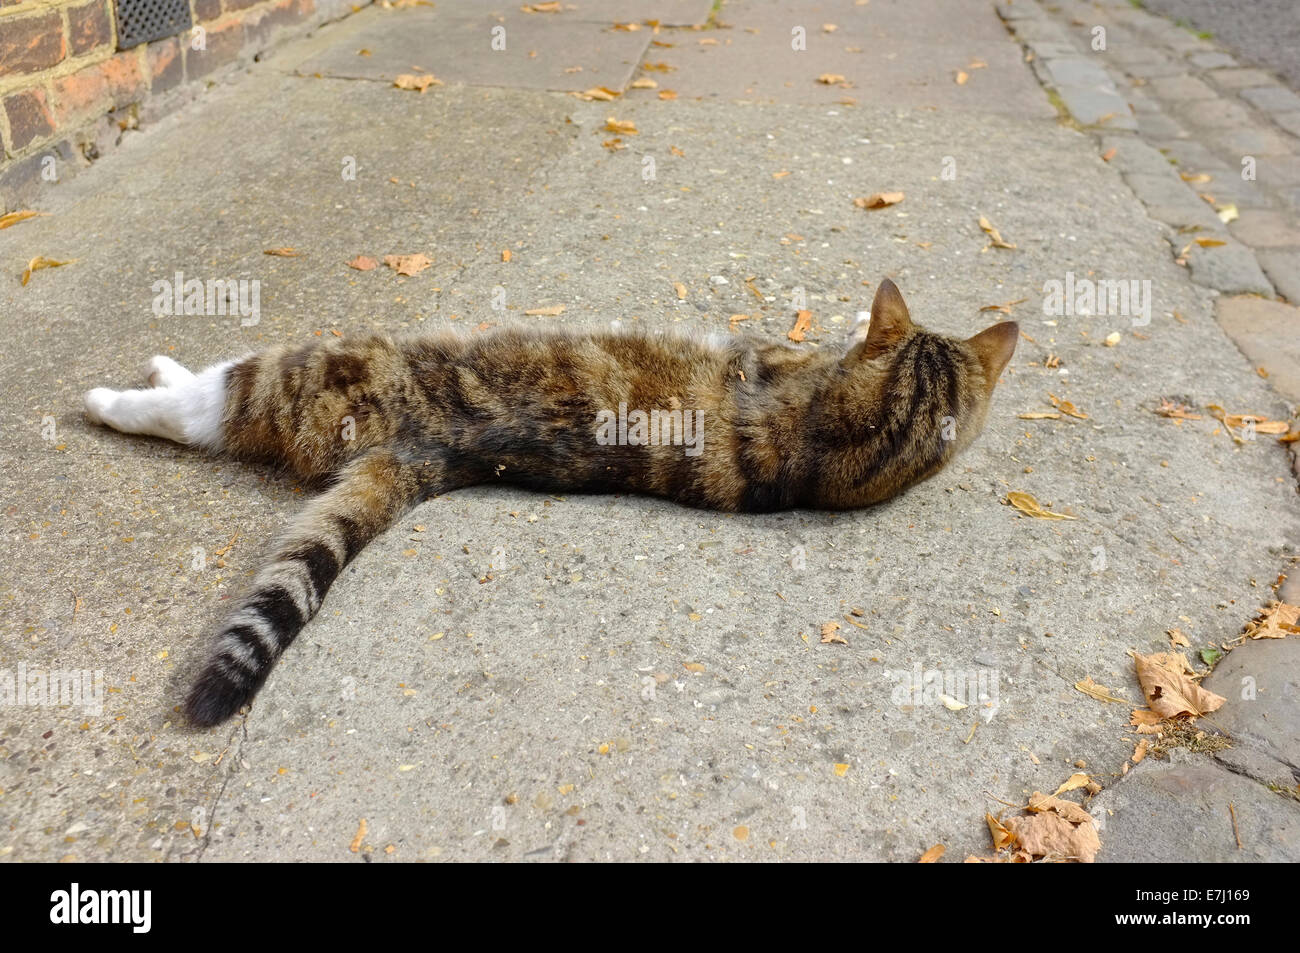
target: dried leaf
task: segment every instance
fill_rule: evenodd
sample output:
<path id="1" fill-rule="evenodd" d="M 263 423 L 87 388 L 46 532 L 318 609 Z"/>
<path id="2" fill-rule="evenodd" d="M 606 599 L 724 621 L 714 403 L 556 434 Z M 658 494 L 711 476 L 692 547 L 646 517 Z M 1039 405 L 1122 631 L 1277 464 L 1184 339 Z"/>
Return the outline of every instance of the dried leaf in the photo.
<path id="1" fill-rule="evenodd" d="M 1288 634 L 1300 634 L 1300 607 L 1275 600 L 1254 620 L 1247 624 L 1243 634 L 1250 639 L 1268 639 L 1283 638 Z"/>
<path id="2" fill-rule="evenodd" d="M 1051 520 L 1076 520 L 1076 516 L 1054 512 L 1044 509 L 1032 495 L 1018 491 L 1010 491 L 1006 496 L 1006 502 L 1021 512 L 1032 517 Z"/>
<path id="3" fill-rule="evenodd" d="M 634 122 L 631 121 L 619 120 L 611 116 L 607 118 L 606 124 L 604 128 L 607 131 L 623 135 L 638 135 L 639 133 Z"/>
<path id="4" fill-rule="evenodd" d="M 1002 850 L 1010 846 L 1015 842 L 1015 838 L 1011 831 L 1001 822 L 990 814 L 986 813 L 986 820 L 995 850 Z"/>
<path id="5" fill-rule="evenodd" d="M 1155 413 L 1161 416 L 1175 419 L 1202 420 L 1202 415 L 1190 413 L 1188 407 L 1182 403 L 1178 403 L 1168 399 L 1162 399 L 1160 407 L 1155 410 Z"/>
<path id="6" fill-rule="evenodd" d="M 801 310 L 797 312 L 796 321 L 792 328 L 787 333 L 788 339 L 797 342 L 801 342 L 805 340 L 806 332 L 810 330 L 812 325 L 812 311 Z"/>
<path id="7" fill-rule="evenodd" d="M 525 310 L 524 314 L 528 316 L 558 316 L 565 311 L 565 305 L 554 305 L 545 307 Z"/>
<path id="8" fill-rule="evenodd" d="M 1197 716 L 1216 710 L 1225 703 L 1226 699 L 1202 688 L 1189 678 L 1184 670 L 1173 662 L 1168 653 L 1145 656 L 1134 653 L 1134 659 L 1138 680 L 1152 710 L 1164 718 L 1172 718 L 1184 715 Z"/>
<path id="9" fill-rule="evenodd" d="M 987 305 L 980 308 L 980 312 L 994 311 L 998 311 L 1003 313 L 1010 314 L 1012 307 L 1027 300 L 1023 298 L 1006 302 L 1001 304 Z"/>
<path id="10" fill-rule="evenodd" d="M 1217 216 L 1222 222 L 1226 224 L 1236 220 L 1240 217 L 1237 205 L 1229 203 L 1219 207 L 1216 211 Z"/>
<path id="11" fill-rule="evenodd" d="M 30 218 L 49 214 L 30 210 L 17 210 L 0 216 L 0 230 L 6 229 Z"/>
<path id="12" fill-rule="evenodd" d="M 824 73 L 817 77 L 816 82 L 826 85 L 846 84 L 846 77 L 840 74 Z"/>
<path id="13" fill-rule="evenodd" d="M 23 274 L 21 280 L 21 285 L 26 286 L 33 272 L 44 269 L 59 267 L 75 262 L 77 259 L 62 261 L 38 256 L 29 261 Z"/>
<path id="14" fill-rule="evenodd" d="M 637 89 L 654 89 L 658 88 L 658 83 L 653 79 L 646 77 L 642 77 L 635 80 L 630 84 L 630 88 Z"/>
<path id="15" fill-rule="evenodd" d="M 1166 630 L 1170 641 L 1171 648 L 1186 647 L 1190 647 L 1190 642 L 1186 635 L 1177 628 Z"/>
<path id="16" fill-rule="evenodd" d="M 302 257 L 293 247 L 281 247 L 263 250 L 265 255 L 280 257 Z"/>
<path id="17" fill-rule="evenodd" d="M 868 196 L 854 199 L 854 205 L 863 209 L 878 209 L 900 203 L 906 195 L 900 191 L 876 192 Z"/>
<path id="18" fill-rule="evenodd" d="M 560 0 L 546 0 L 546 2 L 541 2 L 533 4 L 527 4 L 520 7 L 521 11 L 529 14 L 540 13 L 558 13 L 562 11 Z"/>
<path id="19" fill-rule="evenodd" d="M 1053 811 L 1069 821 L 1076 823 L 1092 823 L 1092 817 L 1083 807 L 1071 801 L 1064 800 L 1055 796 L 1034 792 L 1030 799 L 1026 809 L 1032 813 L 1041 813 L 1047 811 Z"/>
<path id="20" fill-rule="evenodd" d="M 659 90 L 658 98 L 665 101 L 678 99 L 678 94 L 675 90 L 667 89 Z"/>
<path id="21" fill-rule="evenodd" d="M 442 81 L 437 79 L 433 74 L 416 75 L 412 74 L 400 74 L 394 81 L 394 86 L 400 89 L 416 91 L 422 94 L 432 85 L 443 85 Z"/>
<path id="22" fill-rule="evenodd" d="M 1105 686 L 1097 683 L 1089 676 L 1078 682 L 1073 686 L 1079 691 L 1099 701 L 1129 704 L 1126 700 L 1113 696 Z"/>
<path id="23" fill-rule="evenodd" d="M 1141 762 L 1147 755 L 1151 740 L 1143 738 L 1136 745 L 1133 754 L 1130 759 L 1135 765 Z"/>
<path id="24" fill-rule="evenodd" d="M 1048 397 L 1053 406 L 1054 406 L 1064 414 L 1080 419 L 1088 419 L 1088 415 L 1080 411 L 1072 402 L 1060 399 L 1049 392 Z"/>
<path id="25" fill-rule="evenodd" d="M 1199 247 L 1217 247 L 1226 245 L 1226 241 L 1211 238 L 1199 237 L 1193 240 Z"/>
<path id="26" fill-rule="evenodd" d="M 348 266 L 356 270 L 363 271 L 368 271 L 373 270 L 378 267 L 378 261 L 370 257 L 360 255 L 347 263 Z"/>
<path id="27" fill-rule="evenodd" d="M 921 857 L 918 862 L 925 864 L 937 862 L 946 852 L 946 848 L 943 844 L 938 844 L 927 850 Z"/>
<path id="28" fill-rule="evenodd" d="M 1060 419 L 1062 414 L 1053 412 L 1028 412 L 1017 415 L 1019 419 Z"/>
<path id="29" fill-rule="evenodd" d="M 350 852 L 354 853 L 358 853 L 364 841 L 365 836 L 367 832 L 367 822 L 365 818 L 361 818 L 358 829 L 349 847 Z"/>
<path id="30" fill-rule="evenodd" d="M 821 629 L 821 644 L 849 644 L 845 638 L 837 633 L 841 626 L 836 622 L 830 621 L 822 624 Z"/>
<path id="31" fill-rule="evenodd" d="M 969 74 L 962 70 L 957 70 L 954 76 L 954 80 L 957 85 L 963 85 L 969 80 Z"/>
<path id="32" fill-rule="evenodd" d="M 1090 818 L 1087 823 L 1074 824 L 1053 811 L 1035 814 L 1027 817 L 1009 818 L 1005 824 L 1022 849 L 1032 856 L 1053 859 L 1073 859 L 1086 863 L 1092 863 L 1101 845 L 1095 827 Z"/>
<path id="33" fill-rule="evenodd" d="M 432 262 L 428 257 L 421 253 L 405 255 L 386 255 L 383 260 L 384 264 L 396 271 L 397 275 L 414 276 L 431 266 Z"/>
<path id="34" fill-rule="evenodd" d="M 599 101 L 613 101 L 619 97 L 621 93 L 603 86 L 599 86 L 580 92 L 576 92 L 572 94 L 578 98 L 588 101 L 598 100 Z"/>
<path id="35" fill-rule="evenodd" d="M 990 247 L 994 247 L 1010 249 L 1015 249 L 1016 245 L 1006 242 L 1002 237 L 999 232 L 984 216 L 980 216 L 978 223 L 982 230 L 990 236 Z"/>
<path id="36" fill-rule="evenodd" d="M 1073 774 L 1055 791 L 1053 796 L 1057 796 L 1065 792 L 1083 787 L 1089 783 L 1090 779 L 1087 773 L 1077 772 Z"/>
<path id="37" fill-rule="evenodd" d="M 687 296 L 688 291 L 686 286 L 679 282 L 675 282 L 673 285 L 676 296 L 680 300 L 685 300 Z"/>

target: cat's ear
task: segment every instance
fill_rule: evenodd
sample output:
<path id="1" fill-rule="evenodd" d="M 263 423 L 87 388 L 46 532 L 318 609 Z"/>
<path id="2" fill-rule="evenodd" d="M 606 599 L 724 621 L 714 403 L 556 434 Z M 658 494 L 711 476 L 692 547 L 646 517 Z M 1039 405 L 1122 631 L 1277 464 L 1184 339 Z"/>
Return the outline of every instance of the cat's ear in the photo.
<path id="1" fill-rule="evenodd" d="M 988 387 L 990 393 L 1015 350 L 1019 336 L 1019 325 L 1015 322 L 1002 322 L 974 335 L 966 342 L 974 351 L 983 366 Z"/>
<path id="2" fill-rule="evenodd" d="M 888 349 L 907 334 L 912 327 L 910 316 L 902 294 L 894 283 L 887 278 L 881 281 L 872 304 L 870 323 L 864 339 L 855 344 L 846 355 L 845 362 L 874 358 Z"/>

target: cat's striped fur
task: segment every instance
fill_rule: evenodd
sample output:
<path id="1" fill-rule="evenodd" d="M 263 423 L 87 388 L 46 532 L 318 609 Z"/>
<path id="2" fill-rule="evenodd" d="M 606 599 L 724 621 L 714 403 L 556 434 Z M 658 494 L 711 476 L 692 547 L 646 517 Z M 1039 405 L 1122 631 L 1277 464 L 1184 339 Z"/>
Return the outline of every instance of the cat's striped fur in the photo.
<path id="1" fill-rule="evenodd" d="M 718 510 L 760 512 L 792 507 L 845 509 L 877 503 L 932 475 L 979 434 L 997 378 L 1015 349 L 1017 325 L 1001 323 L 965 341 L 934 335 L 912 324 L 899 290 L 886 279 L 877 293 L 869 326 L 845 352 L 804 350 L 737 337 L 710 339 L 626 332 L 574 333 L 506 329 L 469 337 L 448 334 L 400 340 L 376 336 L 273 349 L 194 375 L 164 357 L 154 359 L 151 390 L 120 392 L 97 389 L 86 396 L 90 418 L 130 432 L 155 434 L 286 467 L 299 476 L 328 483 L 275 545 L 272 556 L 217 637 L 215 652 L 187 698 L 185 711 L 198 726 L 220 723 L 250 701 L 276 660 L 318 609 L 333 580 L 360 550 L 420 500 L 472 484 L 494 482 L 554 491 L 639 492 Z M 602 444 L 596 440 L 597 420 L 621 407 L 697 412 L 704 449 L 693 456 L 681 445 Z"/>

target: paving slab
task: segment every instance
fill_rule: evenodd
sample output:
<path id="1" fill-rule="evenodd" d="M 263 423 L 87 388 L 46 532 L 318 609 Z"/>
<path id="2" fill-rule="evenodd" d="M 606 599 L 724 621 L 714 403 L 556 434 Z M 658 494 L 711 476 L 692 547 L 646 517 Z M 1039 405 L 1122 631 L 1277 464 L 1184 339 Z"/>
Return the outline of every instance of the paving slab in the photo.
<path id="1" fill-rule="evenodd" d="M 631 32 L 610 29 L 608 24 L 559 16 L 515 14 L 500 19 L 490 14 L 450 16 L 438 10 L 401 11 L 401 29 L 395 31 L 391 12 L 376 8 L 347 21 L 347 42 L 334 42 L 329 48 L 292 65 L 297 74 L 307 77 L 372 80 L 390 83 L 400 75 L 430 72 L 440 80 L 472 85 L 580 92 L 600 85 L 620 92 L 634 73 L 650 40 L 650 29 Z M 295 51 L 307 47 L 294 47 L 278 61 L 288 65 Z"/>
<path id="2" fill-rule="evenodd" d="M 456 77 L 420 96 L 379 83 L 293 74 L 297 59 L 356 46 L 354 32 L 327 28 L 129 142 L 40 203 L 47 214 L 0 233 L 0 425 L 4 426 L 1 669 L 101 671 L 109 689 L 100 712 L 32 705 L 0 709 L 0 848 L 10 860 L 504 860 L 913 859 L 939 841 L 955 856 L 987 851 L 986 792 L 1010 801 L 1059 785 L 1082 759 L 1108 784 L 1132 749 L 1122 712 L 1072 688 L 1087 675 L 1137 703 L 1128 650 L 1160 648 L 1176 624 L 1200 646 L 1232 637 L 1260 602 L 1259 569 L 1300 542 L 1300 511 L 1276 442 L 1236 444 L 1207 420 L 1179 425 L 1152 412 L 1166 396 L 1281 416 L 1287 407 L 1213 321 L 1213 296 L 1172 262 L 1167 238 L 1085 136 L 1061 124 L 988 8 L 925 6 L 943 53 L 917 63 L 916 20 L 891 8 L 855 26 L 880 51 L 855 75 L 857 107 L 822 101 L 783 80 L 746 102 L 742 41 L 777 34 L 786 8 L 754 6 L 773 19 L 734 15 L 733 46 L 675 46 L 679 99 L 629 93 L 615 109 L 640 130 L 618 152 L 604 146 L 609 105 L 527 85 L 483 89 Z M 604 328 L 611 321 L 729 333 L 736 313 L 746 333 L 782 342 L 801 300 L 814 315 L 809 347 L 838 347 L 883 275 L 899 282 L 919 322 L 966 336 L 992 323 L 984 306 L 1006 302 L 1026 335 L 998 391 L 986 433 L 956 467 L 888 504 L 865 512 L 725 516 L 629 497 L 549 496 L 487 486 L 430 501 L 358 556 L 244 718 L 208 732 L 185 729 L 174 708 L 230 598 L 242 592 L 271 535 L 302 506 L 303 488 L 276 473 L 89 426 L 79 408 L 87 387 L 137 384 L 146 357 L 164 352 L 195 367 L 274 344 L 365 333 L 494 326 L 510 321 Z M 155 284 L 176 274 L 259 281 L 260 320 L 155 314 Z M 1080 278 L 1150 282 L 1147 313 L 1054 312 L 1044 286 Z M 353 256 L 417 252 L 435 263 L 413 279 L 347 268 Z M 1243 814 L 1246 845 L 1284 844 L 1290 815 Z M 919 673 L 971 687 L 959 712 L 911 690 Z M 1077 520 L 1029 520 L 1000 502 L 1019 488 Z M 1025 421 L 1019 414 L 1049 408 L 1049 393 L 1074 402 L 1089 418 Z M 857 609 L 846 645 L 822 645 L 819 627 Z M 852 199 L 888 188 L 906 193 L 901 204 L 869 213 Z M 979 57 L 989 64 L 960 87 L 946 71 Z M 814 58 L 772 66 L 771 75 L 816 75 Z M 988 217 L 1016 249 L 991 249 L 978 218 Z M 74 262 L 18 278 L 35 254 Z M 525 309 L 563 303 L 559 318 L 526 317 Z M 390 30 L 405 32 L 411 12 L 391 11 Z"/>

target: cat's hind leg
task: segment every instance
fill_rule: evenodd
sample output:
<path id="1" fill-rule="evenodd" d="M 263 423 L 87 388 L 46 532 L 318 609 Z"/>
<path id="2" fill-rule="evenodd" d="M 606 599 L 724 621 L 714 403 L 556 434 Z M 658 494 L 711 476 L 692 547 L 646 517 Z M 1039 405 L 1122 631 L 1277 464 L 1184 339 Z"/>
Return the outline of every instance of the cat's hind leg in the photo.
<path id="1" fill-rule="evenodd" d="M 164 355 L 156 355 L 150 359 L 145 368 L 145 375 L 151 387 L 170 387 L 193 381 L 197 376 L 172 359 Z"/>
<path id="2" fill-rule="evenodd" d="M 156 372 L 164 384 L 148 389 L 117 391 L 107 388 L 95 388 L 85 394 L 85 413 L 92 422 L 106 425 L 123 432 L 155 436 L 186 444 L 220 449 L 223 443 L 223 421 L 229 363 L 213 366 L 195 376 L 168 358 L 154 358 L 149 367 L 151 379 Z"/>

